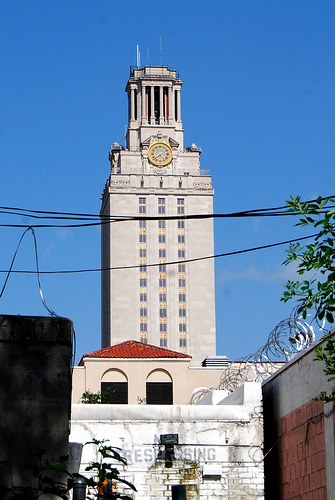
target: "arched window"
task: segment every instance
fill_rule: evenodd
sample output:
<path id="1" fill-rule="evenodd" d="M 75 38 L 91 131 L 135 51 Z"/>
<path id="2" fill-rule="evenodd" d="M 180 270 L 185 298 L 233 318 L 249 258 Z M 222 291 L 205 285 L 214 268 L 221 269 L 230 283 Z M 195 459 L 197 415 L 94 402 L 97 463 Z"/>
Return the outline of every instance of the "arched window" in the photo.
<path id="1" fill-rule="evenodd" d="M 164 370 L 160 370 L 158 369 L 153 371 L 148 375 L 146 383 L 146 404 L 163 405 L 173 405 L 173 384 L 171 376 Z"/>
<path id="2" fill-rule="evenodd" d="M 123 371 L 115 369 L 112 369 L 105 372 L 102 377 L 101 382 L 101 393 L 104 400 L 109 404 L 128 404 L 128 382 L 127 377 Z"/>

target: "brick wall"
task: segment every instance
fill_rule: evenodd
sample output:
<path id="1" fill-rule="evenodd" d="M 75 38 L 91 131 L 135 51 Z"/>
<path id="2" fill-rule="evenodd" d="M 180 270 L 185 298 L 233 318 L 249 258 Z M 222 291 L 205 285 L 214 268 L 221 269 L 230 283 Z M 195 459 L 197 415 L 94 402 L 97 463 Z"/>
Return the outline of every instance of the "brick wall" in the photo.
<path id="1" fill-rule="evenodd" d="M 280 420 L 280 437 L 278 449 L 279 459 L 279 484 L 282 491 L 282 497 L 286 500 L 327 500 L 326 477 L 326 461 L 325 438 L 324 430 L 323 403 L 313 400 L 301 406 Z"/>
<path id="2" fill-rule="evenodd" d="M 313 347 L 299 354 L 266 381 L 263 385 L 264 435 L 264 443 L 265 457 L 264 461 L 265 477 L 265 500 L 333 500 L 335 496 L 335 458 L 334 437 L 335 433 L 333 403 L 324 403 L 317 400 L 322 390 L 329 394 L 334 389 L 324 374 L 324 363 L 315 363 L 315 353 Z"/>

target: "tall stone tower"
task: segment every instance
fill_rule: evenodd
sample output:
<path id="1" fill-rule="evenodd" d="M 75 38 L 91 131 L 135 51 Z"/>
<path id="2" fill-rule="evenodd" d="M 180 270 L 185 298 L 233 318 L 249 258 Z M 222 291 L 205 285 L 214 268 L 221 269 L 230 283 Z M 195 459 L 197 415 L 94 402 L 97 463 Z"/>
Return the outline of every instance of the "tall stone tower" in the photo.
<path id="1" fill-rule="evenodd" d="M 129 106 L 129 120 L 125 148 L 115 142 L 110 152 L 111 172 L 103 192 L 101 213 L 102 223 L 102 348 L 131 339 L 164 347 L 192 355 L 194 364 L 199 364 L 207 355 L 216 355 L 214 271 L 214 259 L 196 260 L 214 254 L 213 235 L 213 220 L 209 218 L 186 218 L 193 215 L 205 216 L 213 213 L 213 192 L 210 174 L 200 169 L 200 149 L 193 144 L 185 149 L 183 142 L 184 132 L 181 117 L 181 91 L 182 83 L 176 71 L 162 66 L 146 66 L 142 68 L 132 68 L 126 88 Z"/>

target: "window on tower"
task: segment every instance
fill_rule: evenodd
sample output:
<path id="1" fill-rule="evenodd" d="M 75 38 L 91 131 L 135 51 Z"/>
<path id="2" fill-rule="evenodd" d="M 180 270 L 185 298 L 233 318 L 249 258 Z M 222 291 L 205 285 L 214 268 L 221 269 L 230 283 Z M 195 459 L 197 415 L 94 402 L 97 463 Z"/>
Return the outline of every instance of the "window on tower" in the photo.
<path id="1" fill-rule="evenodd" d="M 165 198 L 158 198 L 158 214 L 165 214 Z"/>
<path id="2" fill-rule="evenodd" d="M 177 213 L 181 215 L 185 214 L 184 213 L 184 198 L 177 198 Z"/>
<path id="3" fill-rule="evenodd" d="M 144 198 L 139 198 L 139 214 L 145 214 L 146 212 L 146 199 Z"/>

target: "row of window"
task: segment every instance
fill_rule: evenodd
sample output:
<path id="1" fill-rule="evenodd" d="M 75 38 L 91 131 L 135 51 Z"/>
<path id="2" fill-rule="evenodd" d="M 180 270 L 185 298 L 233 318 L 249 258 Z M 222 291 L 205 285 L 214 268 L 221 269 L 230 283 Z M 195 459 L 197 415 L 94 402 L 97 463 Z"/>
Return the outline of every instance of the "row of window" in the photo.
<path id="1" fill-rule="evenodd" d="M 160 291 L 166 287 L 166 266 L 165 262 L 166 258 L 166 225 L 164 220 L 160 220 L 158 223 L 158 236 L 159 252 L 160 266 L 159 285 Z M 166 293 L 160 293 L 159 296 L 160 302 L 159 307 L 160 329 L 160 347 L 167 347 L 167 310 Z M 158 215 L 165 215 L 165 198 L 158 198 Z"/>
<path id="2" fill-rule="evenodd" d="M 179 299 L 179 347 L 182 351 L 186 352 L 187 343 L 186 342 L 186 336 L 187 332 L 186 323 L 186 295 L 185 291 L 186 283 L 186 273 L 185 275 L 186 268 L 185 263 L 181 262 L 178 265 L 178 277 Z M 183 261 L 185 258 L 185 229 L 184 220 L 179 220 L 178 223 L 178 260 Z M 185 210 L 184 203 L 184 199 L 180 198 L 177 201 L 177 213 L 184 216 Z"/>
<path id="3" fill-rule="evenodd" d="M 184 215 L 185 211 L 184 198 L 177 198 L 177 214 L 180 215 Z M 165 198 L 158 198 L 158 214 L 165 214 L 166 205 L 165 200 Z M 139 197 L 139 214 L 143 214 L 142 215 L 146 213 L 146 198 Z M 166 221 L 161 221 L 164 223 L 161 227 L 165 227 L 165 222 Z M 145 227 L 145 224 L 144 226 L 141 227 Z"/>
<path id="4" fill-rule="evenodd" d="M 146 404 L 173 405 L 173 387 L 172 382 L 146 382 Z M 101 382 L 101 393 L 104 397 L 104 400 L 109 404 L 128 404 L 128 382 Z"/>
<path id="5" fill-rule="evenodd" d="M 167 315 L 166 288 L 167 284 L 166 279 L 166 221 L 162 219 L 158 221 L 158 240 L 159 248 L 158 252 L 159 264 L 159 307 L 160 329 L 160 344 L 163 348 L 167 346 Z M 179 347 L 186 350 L 186 294 L 185 290 L 186 284 L 185 267 L 185 263 L 181 262 L 185 259 L 185 221 L 182 219 L 178 221 L 178 260 L 180 261 L 178 265 L 178 285 L 179 291 L 178 295 L 179 307 Z M 140 313 L 140 333 L 141 341 L 146 343 L 148 335 L 147 328 L 147 296 L 146 289 L 147 285 L 146 250 L 146 220 L 139 220 L 139 240 L 140 246 L 139 250 L 140 266 L 140 300 L 141 304 Z M 166 212 L 165 198 L 158 198 L 158 206 L 157 210 L 158 214 L 164 216 Z M 184 215 L 185 211 L 184 198 L 177 198 L 177 211 L 178 215 Z M 145 216 L 146 214 L 146 198 L 139 198 L 139 214 Z"/>
<path id="6" fill-rule="evenodd" d="M 140 341 L 143 343 L 147 343 L 147 296 L 146 289 L 147 285 L 146 250 L 146 220 L 139 220 L 139 240 L 140 246 L 139 250 L 140 268 L 140 289 L 141 287 L 140 298 L 141 307 L 140 310 Z M 139 198 L 139 214 L 145 216 L 146 212 L 146 198 Z"/>

